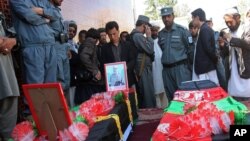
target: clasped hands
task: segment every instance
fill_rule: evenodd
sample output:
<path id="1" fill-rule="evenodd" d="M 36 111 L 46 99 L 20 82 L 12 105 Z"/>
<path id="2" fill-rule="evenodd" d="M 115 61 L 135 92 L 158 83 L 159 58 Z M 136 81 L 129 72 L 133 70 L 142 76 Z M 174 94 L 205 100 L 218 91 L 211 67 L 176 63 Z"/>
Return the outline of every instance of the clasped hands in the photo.
<path id="1" fill-rule="evenodd" d="M 0 53 L 5 54 L 5 55 L 10 53 L 12 48 L 17 44 L 15 43 L 17 43 L 15 38 L 0 37 Z"/>

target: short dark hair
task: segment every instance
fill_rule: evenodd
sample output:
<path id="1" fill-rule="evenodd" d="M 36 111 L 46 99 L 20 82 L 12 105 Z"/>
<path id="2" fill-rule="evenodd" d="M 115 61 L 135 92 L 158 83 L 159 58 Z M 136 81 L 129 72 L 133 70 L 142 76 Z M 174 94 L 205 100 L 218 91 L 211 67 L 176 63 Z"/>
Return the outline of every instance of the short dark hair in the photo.
<path id="1" fill-rule="evenodd" d="M 82 34 L 86 34 L 88 32 L 86 30 L 82 30 L 78 33 L 78 37 L 79 36 Z"/>
<path id="2" fill-rule="evenodd" d="M 191 21 L 188 26 L 190 28 L 188 29 L 193 28 L 194 28 L 193 22 Z"/>
<path id="3" fill-rule="evenodd" d="M 77 24 L 74 22 L 70 22 L 69 24 L 69 28 L 70 27 L 76 28 L 75 29 L 77 33 Z"/>
<path id="4" fill-rule="evenodd" d="M 117 22 L 115 21 L 111 21 L 107 23 L 106 24 L 105 28 L 106 32 L 107 32 L 112 29 L 115 28 L 117 29 L 115 30 L 119 30 L 119 26 Z"/>
<path id="5" fill-rule="evenodd" d="M 99 33 L 106 32 L 105 28 L 99 28 L 97 29 Z"/>
<path id="6" fill-rule="evenodd" d="M 190 14 L 194 17 L 197 17 L 198 16 L 201 22 L 202 21 L 206 21 L 206 15 L 204 11 L 200 8 L 199 8 L 195 10 Z"/>
<path id="7" fill-rule="evenodd" d="M 100 35 L 97 29 L 93 28 L 91 28 L 87 31 L 86 36 L 86 38 L 90 37 L 95 39 L 99 39 L 100 37 Z"/>
<path id="8" fill-rule="evenodd" d="M 125 34 L 130 34 L 126 31 L 122 31 L 120 34 L 120 38 L 122 35 L 122 34 L 127 33 Z"/>

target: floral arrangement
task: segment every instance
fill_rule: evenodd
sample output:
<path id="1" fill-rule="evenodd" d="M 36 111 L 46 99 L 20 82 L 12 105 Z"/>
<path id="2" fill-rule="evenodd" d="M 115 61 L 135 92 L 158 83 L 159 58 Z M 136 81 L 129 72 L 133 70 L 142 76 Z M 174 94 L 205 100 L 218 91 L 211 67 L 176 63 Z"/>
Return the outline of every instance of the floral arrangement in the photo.
<path id="1" fill-rule="evenodd" d="M 119 103 L 123 101 L 127 98 L 124 91 L 118 91 L 114 92 L 109 92 L 99 93 L 94 95 L 87 101 L 86 101 L 79 106 L 76 110 L 71 112 L 71 117 L 73 121 L 73 125 L 72 123 L 68 128 L 63 130 L 64 131 L 59 131 L 58 136 L 58 140 L 61 141 L 82 141 L 86 140 L 87 137 L 89 132 L 89 129 L 93 127 L 96 119 L 99 116 L 106 116 L 112 110 L 115 105 L 115 104 Z M 46 141 L 48 140 L 47 136 L 39 136 L 37 129 L 34 122 L 26 121 L 24 121 L 16 125 L 12 133 L 12 137 L 14 141 Z"/>
<path id="2" fill-rule="evenodd" d="M 17 124 L 13 130 L 12 134 L 12 138 L 16 141 L 32 141 L 36 138 L 37 134 L 37 132 L 35 132 L 34 128 L 35 128 L 33 123 L 28 121 L 23 121 L 25 122 L 22 122 L 18 124 Z"/>
<path id="3" fill-rule="evenodd" d="M 189 141 L 195 141 L 209 139 L 212 134 L 219 134 L 227 132 L 229 132 L 229 126 L 234 123 L 234 114 L 235 113 L 231 112 L 228 114 L 225 112 L 218 109 L 215 105 L 211 103 L 204 102 L 197 105 L 195 109 L 189 113 L 185 115 L 181 115 L 176 118 L 174 118 L 170 121 L 166 121 L 160 123 L 156 131 L 153 136 L 153 141 L 164 141 L 168 140 Z"/>
<path id="4" fill-rule="evenodd" d="M 164 115 L 161 120 L 157 128 L 152 137 L 152 141 L 164 141 L 168 140 L 175 141 L 175 140 L 182 141 L 212 141 L 211 135 L 223 134 L 229 132 L 229 126 L 232 124 L 245 124 L 245 119 L 246 113 L 248 110 L 245 105 L 235 100 L 231 97 L 220 87 L 215 88 L 203 89 L 204 90 L 186 91 L 180 90 L 176 91 L 174 95 L 174 99 L 167 108 L 164 109 Z"/>
<path id="5" fill-rule="evenodd" d="M 48 141 L 47 136 L 39 136 L 36 129 L 35 124 L 29 121 L 24 121 L 16 125 L 12 133 L 12 137 L 14 141 Z M 85 123 L 81 122 L 74 122 L 73 124 L 68 127 L 68 129 L 64 129 L 64 131 L 59 131 L 58 140 L 61 141 L 81 141 L 79 140 L 84 141 L 88 135 L 89 131 L 89 128 Z"/>
<path id="6" fill-rule="evenodd" d="M 174 96 L 174 100 L 179 101 L 180 101 L 192 104 L 197 104 L 198 102 L 205 101 L 209 101 L 209 102 L 221 99 L 226 97 L 229 95 L 220 87 L 215 87 L 217 88 L 213 88 L 201 90 L 197 90 L 187 91 L 179 90 L 175 92 Z"/>
<path id="7" fill-rule="evenodd" d="M 86 118 L 86 122 L 89 126 L 91 129 L 94 125 L 95 121 L 98 116 L 105 116 L 114 108 L 115 104 L 119 103 L 123 101 L 128 97 L 125 96 L 125 92 L 121 91 L 113 91 L 111 92 L 106 92 L 94 94 L 91 98 L 80 105 L 79 108 L 72 112 L 72 119 L 74 119 L 78 116 L 80 116 L 84 117 L 85 120 Z"/>

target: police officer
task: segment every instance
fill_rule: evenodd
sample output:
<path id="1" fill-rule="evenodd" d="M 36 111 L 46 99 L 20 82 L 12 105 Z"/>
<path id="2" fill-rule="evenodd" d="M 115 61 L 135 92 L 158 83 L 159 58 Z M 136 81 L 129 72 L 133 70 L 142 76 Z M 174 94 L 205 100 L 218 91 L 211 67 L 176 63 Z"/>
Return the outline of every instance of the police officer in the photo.
<path id="1" fill-rule="evenodd" d="M 22 1 L 18 0 L 9 0 L 10 4 L 13 15 L 13 20 L 15 29 L 17 33 L 17 38 L 20 42 L 22 51 L 21 53 L 24 66 L 24 77 L 27 84 L 34 83 L 42 83 L 55 82 L 57 81 L 56 76 L 57 71 L 55 66 L 57 65 L 56 55 L 56 51 L 54 47 L 55 41 L 54 32 L 49 25 L 50 19 L 46 18 L 49 16 L 47 12 L 46 7 L 49 3 L 49 1 L 31 0 Z"/>
<path id="2" fill-rule="evenodd" d="M 69 63 L 70 51 L 70 46 L 67 42 L 68 39 L 67 32 L 64 27 L 62 14 L 61 16 L 59 5 L 60 7 L 62 3 L 62 0 L 50 0 L 51 4 L 48 7 L 48 8 L 51 12 L 50 16 L 51 15 L 52 15 L 50 24 L 49 24 L 54 31 L 55 41 L 55 47 L 57 55 L 57 81 L 61 83 L 64 91 L 64 93 L 68 102 L 69 106 L 72 106 L 73 104 L 73 97 L 70 104 L 70 100 L 68 92 L 70 85 L 70 67 Z"/>
<path id="3" fill-rule="evenodd" d="M 156 104 L 154 93 L 153 79 L 152 70 L 152 63 L 154 59 L 154 51 L 153 46 L 154 48 L 154 42 L 151 36 L 151 31 L 149 21 L 150 21 L 149 17 L 143 15 L 139 15 L 137 20 L 135 29 L 133 29 L 130 35 L 131 35 L 132 41 L 137 49 L 138 53 L 136 60 L 135 70 L 138 80 L 138 85 L 139 91 L 142 97 L 140 99 L 142 102 L 142 107 L 145 108 L 153 108 L 157 105 Z M 146 34 L 146 37 L 143 35 Z"/>
<path id="4" fill-rule="evenodd" d="M 192 39 L 190 35 L 189 31 L 182 26 L 175 23 L 174 22 L 174 17 L 173 8 L 171 7 L 166 7 L 161 9 L 161 12 L 162 20 L 165 26 L 159 33 L 159 40 L 158 42 L 163 52 L 162 57 L 163 71 L 162 75 L 163 75 L 164 86 L 169 100 L 172 100 L 174 92 L 178 89 L 178 85 L 180 85 L 182 81 L 187 81 L 191 80 L 191 71 L 188 64 L 190 62 L 192 62 L 192 57 L 188 57 L 193 53 L 189 49 L 192 42 L 188 39 Z"/>

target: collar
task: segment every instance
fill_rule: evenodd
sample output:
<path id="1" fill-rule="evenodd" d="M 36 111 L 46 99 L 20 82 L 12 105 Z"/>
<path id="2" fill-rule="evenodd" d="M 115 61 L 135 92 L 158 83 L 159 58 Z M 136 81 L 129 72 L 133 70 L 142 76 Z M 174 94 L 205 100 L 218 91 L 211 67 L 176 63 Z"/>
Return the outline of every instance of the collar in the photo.
<path id="1" fill-rule="evenodd" d="M 121 43 L 121 41 L 119 41 L 118 46 L 117 46 L 111 42 L 110 43 L 111 46 L 119 47 Z"/>
<path id="2" fill-rule="evenodd" d="M 177 26 L 174 22 L 173 24 L 170 31 L 173 31 L 177 29 Z M 165 28 L 163 28 L 163 31 L 168 32 L 170 32 Z"/>

